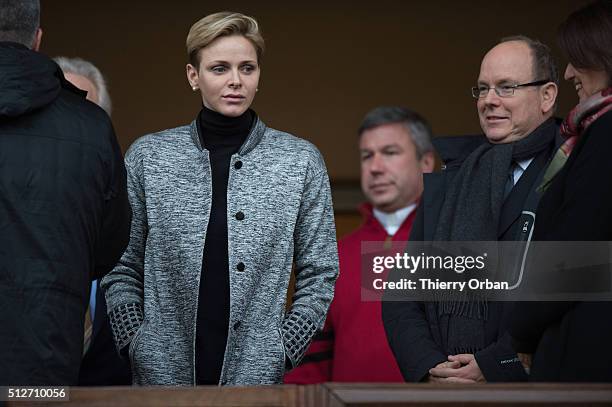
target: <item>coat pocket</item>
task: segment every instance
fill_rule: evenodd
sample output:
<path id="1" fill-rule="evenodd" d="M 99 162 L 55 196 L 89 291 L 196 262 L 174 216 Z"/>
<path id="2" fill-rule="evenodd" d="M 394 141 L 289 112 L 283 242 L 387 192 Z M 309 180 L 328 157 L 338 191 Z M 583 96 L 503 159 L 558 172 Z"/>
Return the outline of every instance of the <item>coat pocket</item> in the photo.
<path id="1" fill-rule="evenodd" d="M 270 326 L 270 327 L 251 330 L 247 331 L 236 340 L 237 344 L 235 350 L 236 352 L 234 370 L 228 376 L 229 382 L 236 385 L 248 385 L 281 384 L 285 368 L 285 353 L 280 330 L 277 326 Z"/>

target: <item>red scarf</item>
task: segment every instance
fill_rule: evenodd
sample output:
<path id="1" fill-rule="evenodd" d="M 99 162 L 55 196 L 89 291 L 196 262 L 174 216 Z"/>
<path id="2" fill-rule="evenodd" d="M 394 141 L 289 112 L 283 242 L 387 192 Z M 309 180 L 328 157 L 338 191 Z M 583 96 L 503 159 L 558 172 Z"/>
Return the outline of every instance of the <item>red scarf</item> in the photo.
<path id="1" fill-rule="evenodd" d="M 541 192 L 545 191 L 556 174 L 563 166 L 567 160 L 577 142 L 591 124 L 604 114 L 612 109 L 612 88 L 608 88 L 591 96 L 587 99 L 576 106 L 569 114 L 562 124 L 560 130 L 561 134 L 565 141 L 557 151 L 546 170 L 541 184 L 537 190 Z"/>
<path id="2" fill-rule="evenodd" d="M 587 99 L 579 104 L 572 110 L 564 121 L 561 126 L 561 134 L 566 140 L 561 147 L 568 157 L 574 146 L 580 137 L 592 123 L 604 114 L 612 109 L 612 88 L 608 88 L 591 96 Z"/>

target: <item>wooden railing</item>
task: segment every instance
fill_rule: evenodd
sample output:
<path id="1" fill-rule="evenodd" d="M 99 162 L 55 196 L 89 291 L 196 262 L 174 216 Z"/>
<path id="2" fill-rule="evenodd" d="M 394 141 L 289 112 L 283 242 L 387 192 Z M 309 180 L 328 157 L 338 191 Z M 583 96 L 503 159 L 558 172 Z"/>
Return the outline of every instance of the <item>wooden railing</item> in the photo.
<path id="1" fill-rule="evenodd" d="M 565 384 L 557 383 L 527 384 L 494 384 L 445 386 L 428 384 L 346 384 L 327 383 L 322 385 L 302 386 L 289 385 L 258 387 L 148 387 L 70 388 L 68 402 L 48 402 L 52 406 L 74 405 L 79 406 L 145 406 L 149 407 L 164 406 L 222 406 L 243 407 L 262 406 L 295 407 L 344 407 L 409 406 L 445 407 L 452 406 L 547 406 L 612 406 L 612 384 Z M 22 402 L 9 402 L 8 406 L 21 407 L 29 404 Z"/>

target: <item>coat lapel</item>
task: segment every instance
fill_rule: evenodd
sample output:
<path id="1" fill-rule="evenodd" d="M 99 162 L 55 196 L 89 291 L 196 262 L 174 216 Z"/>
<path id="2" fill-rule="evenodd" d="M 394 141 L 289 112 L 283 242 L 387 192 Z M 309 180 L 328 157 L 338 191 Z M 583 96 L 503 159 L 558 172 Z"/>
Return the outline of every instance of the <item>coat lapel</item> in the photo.
<path id="1" fill-rule="evenodd" d="M 424 214 L 424 241 L 432 241 L 436 229 L 426 225 L 437 225 L 442 205 L 444 201 L 444 194 L 447 174 L 443 172 L 437 173 L 424 174 L 426 188 L 424 188 L 422 202 Z"/>
<path id="2" fill-rule="evenodd" d="M 541 176 L 549 157 L 549 151 L 547 150 L 536 156 L 519 180 L 502 206 L 498 231 L 498 240 L 514 240 L 514 233 L 508 234 L 509 230 L 521 215 L 524 209 L 528 209 L 535 213 L 536 207 L 530 208 L 525 207 L 527 203 L 534 202 L 536 206 L 539 199 L 538 193 L 536 190 L 541 178 Z"/>

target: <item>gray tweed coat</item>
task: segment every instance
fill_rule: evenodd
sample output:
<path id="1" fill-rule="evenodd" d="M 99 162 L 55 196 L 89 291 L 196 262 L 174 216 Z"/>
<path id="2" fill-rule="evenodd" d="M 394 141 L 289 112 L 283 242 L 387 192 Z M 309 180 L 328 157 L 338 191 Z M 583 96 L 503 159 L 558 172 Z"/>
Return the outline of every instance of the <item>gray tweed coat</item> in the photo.
<path id="1" fill-rule="evenodd" d="M 230 291 L 230 323 L 220 385 L 251 385 L 281 383 L 285 368 L 285 359 L 292 367 L 297 365 L 317 328 L 323 325 L 338 272 L 337 248 L 329 182 L 322 156 L 312 144 L 289 134 L 268 128 L 258 119 L 241 149 L 231 157 L 227 208 Z M 128 344 L 135 385 L 195 385 L 195 331 L 200 279 L 204 244 L 211 205 L 211 174 L 208 151 L 201 147 L 195 121 L 188 125 L 144 136 L 135 142 L 126 154 L 129 196 L 133 212 L 130 243 L 117 266 L 102 281 L 117 347 L 123 350 Z M 287 288 L 293 263 L 295 263 L 296 287 L 291 310 L 285 314 Z M 240 221 L 233 215 L 239 211 L 246 215 Z"/>

